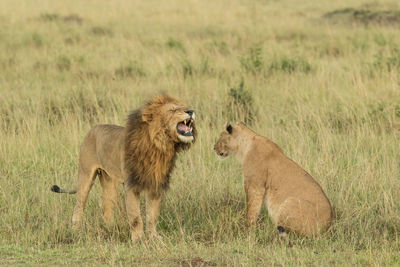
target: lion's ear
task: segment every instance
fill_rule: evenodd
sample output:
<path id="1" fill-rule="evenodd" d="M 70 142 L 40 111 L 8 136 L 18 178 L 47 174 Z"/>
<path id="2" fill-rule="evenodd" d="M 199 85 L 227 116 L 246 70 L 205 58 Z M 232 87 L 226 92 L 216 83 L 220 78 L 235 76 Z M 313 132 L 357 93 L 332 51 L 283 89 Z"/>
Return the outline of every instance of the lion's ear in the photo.
<path id="1" fill-rule="evenodd" d="M 148 122 L 152 121 L 152 115 L 150 114 L 143 114 L 142 112 L 142 121 L 144 122 Z"/>
<path id="2" fill-rule="evenodd" d="M 153 120 L 153 116 L 152 112 L 149 107 L 146 107 L 142 109 L 141 116 L 143 122 L 151 122 Z"/>

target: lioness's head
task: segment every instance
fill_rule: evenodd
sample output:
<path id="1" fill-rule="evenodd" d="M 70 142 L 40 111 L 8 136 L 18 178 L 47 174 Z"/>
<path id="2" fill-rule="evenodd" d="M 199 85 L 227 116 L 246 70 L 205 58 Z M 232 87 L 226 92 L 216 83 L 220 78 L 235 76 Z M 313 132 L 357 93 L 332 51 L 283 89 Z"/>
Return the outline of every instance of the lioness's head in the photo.
<path id="1" fill-rule="evenodd" d="M 167 95 L 162 95 L 155 98 L 142 108 L 141 113 L 142 121 L 149 125 L 149 133 L 154 142 L 165 142 L 170 140 L 176 143 L 182 143 L 189 144 L 193 142 L 196 136 L 195 119 L 195 114 L 194 110 L 190 108 L 180 101 L 179 100 Z"/>
<path id="2" fill-rule="evenodd" d="M 227 124 L 226 129 L 220 134 L 220 138 L 219 138 L 214 146 L 214 149 L 219 157 L 224 158 L 230 155 L 235 154 L 237 153 L 239 146 L 239 142 L 238 138 L 240 135 L 241 130 L 242 132 L 242 127 L 246 127 L 241 123 L 239 123 L 233 126 L 229 124 Z"/>

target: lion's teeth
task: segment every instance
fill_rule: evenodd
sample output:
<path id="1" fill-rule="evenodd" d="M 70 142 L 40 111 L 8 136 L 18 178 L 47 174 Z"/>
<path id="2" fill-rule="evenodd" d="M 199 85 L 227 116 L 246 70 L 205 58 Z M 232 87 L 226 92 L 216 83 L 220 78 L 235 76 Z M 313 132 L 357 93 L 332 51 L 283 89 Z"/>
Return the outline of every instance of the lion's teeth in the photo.
<path id="1" fill-rule="evenodd" d="M 187 120 L 185 118 L 184 122 L 185 126 L 187 124 Z"/>

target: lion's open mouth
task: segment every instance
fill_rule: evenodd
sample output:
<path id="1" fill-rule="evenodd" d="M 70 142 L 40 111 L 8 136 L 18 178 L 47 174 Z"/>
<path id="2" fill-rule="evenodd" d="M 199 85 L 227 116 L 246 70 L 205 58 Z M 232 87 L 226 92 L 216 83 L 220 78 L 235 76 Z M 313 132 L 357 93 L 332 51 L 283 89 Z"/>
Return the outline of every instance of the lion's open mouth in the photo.
<path id="1" fill-rule="evenodd" d="M 186 119 L 183 121 L 178 123 L 176 128 L 177 128 L 178 135 L 179 134 L 183 136 L 193 136 L 193 130 L 192 125 L 194 121 L 192 120 L 194 119 Z"/>

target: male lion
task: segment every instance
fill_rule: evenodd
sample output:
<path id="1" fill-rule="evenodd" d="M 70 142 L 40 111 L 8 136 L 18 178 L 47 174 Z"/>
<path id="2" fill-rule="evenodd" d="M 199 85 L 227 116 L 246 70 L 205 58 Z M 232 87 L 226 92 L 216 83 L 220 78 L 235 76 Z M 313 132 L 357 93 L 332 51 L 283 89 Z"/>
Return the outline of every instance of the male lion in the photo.
<path id="1" fill-rule="evenodd" d="M 278 146 L 267 138 L 257 134 L 242 123 L 238 123 L 234 126 L 228 125 L 213 148 L 219 156 L 226 157 L 231 154 L 236 155 L 242 166 L 244 178 L 244 184 L 246 195 L 247 223 L 253 226 L 257 218 L 264 199 L 268 211 L 279 232 L 283 237 L 288 232 L 293 232 L 305 236 L 314 236 L 328 229 L 333 218 L 333 214 L 330 203 L 319 184 L 304 170 L 297 164 L 286 156 Z"/>
<path id="2" fill-rule="evenodd" d="M 77 200 L 72 218 L 73 228 L 80 229 L 84 207 L 90 190 L 97 175 L 103 189 L 104 210 L 103 214 L 105 222 L 109 225 L 113 220 L 113 210 L 118 192 L 118 184 L 124 183 L 126 194 L 126 207 L 131 233 L 131 237 L 134 242 L 143 236 L 143 225 L 140 213 L 140 193 L 144 191 L 146 195 L 147 228 L 151 236 L 157 236 L 156 224 L 159 214 L 162 195 L 169 186 L 170 174 L 174 167 L 177 153 L 190 147 L 196 138 L 195 113 L 180 101 L 168 95 L 162 95 L 155 98 L 141 108 L 131 113 L 128 118 L 126 127 L 111 125 L 95 125 L 87 134 L 80 149 L 78 173 L 78 182 L 75 190 L 64 190 L 55 185 L 50 189 L 54 192 L 63 193 L 77 193 Z"/>

